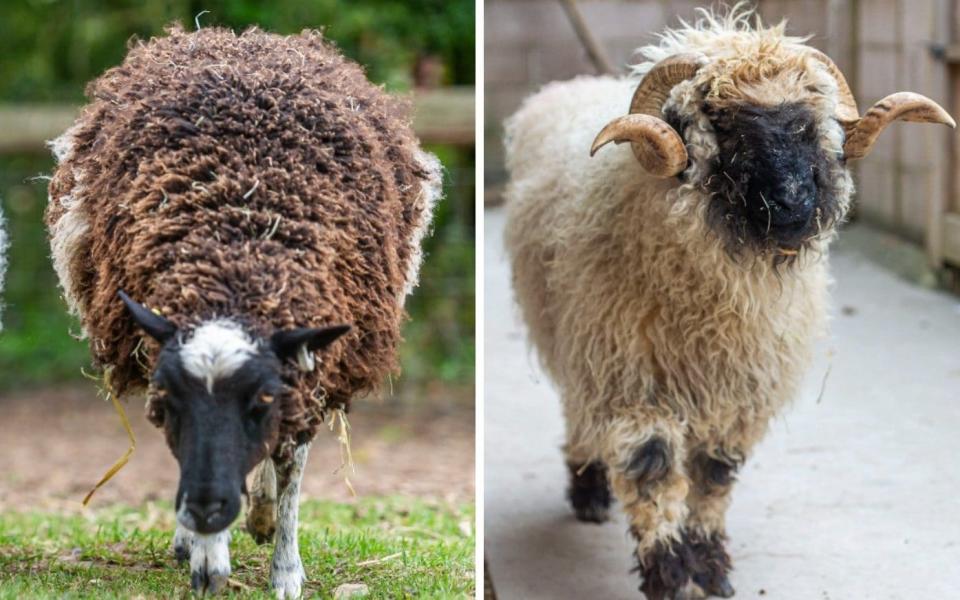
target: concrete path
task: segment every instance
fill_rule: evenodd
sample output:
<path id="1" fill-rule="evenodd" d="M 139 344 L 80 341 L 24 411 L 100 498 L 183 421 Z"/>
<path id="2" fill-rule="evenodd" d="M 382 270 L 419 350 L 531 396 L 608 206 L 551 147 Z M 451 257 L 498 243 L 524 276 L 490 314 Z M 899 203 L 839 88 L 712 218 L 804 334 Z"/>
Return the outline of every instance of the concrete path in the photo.
<path id="1" fill-rule="evenodd" d="M 960 300 L 909 284 L 870 261 L 860 247 L 876 246 L 877 234 L 855 226 L 833 254 L 835 315 L 830 339 L 823 342 L 799 399 L 778 421 L 742 471 L 728 519 L 737 598 L 792 599 L 960 599 Z M 502 243 L 503 212 L 494 210 L 486 213 L 485 320 L 485 501 L 487 557 L 499 600 L 639 598 L 624 517 L 600 526 L 577 523 L 564 501 L 565 471 L 560 450 L 563 426 L 555 392 L 527 349 L 523 328 L 513 304 Z M 820 403 L 816 401 L 828 366 L 830 370 Z"/>

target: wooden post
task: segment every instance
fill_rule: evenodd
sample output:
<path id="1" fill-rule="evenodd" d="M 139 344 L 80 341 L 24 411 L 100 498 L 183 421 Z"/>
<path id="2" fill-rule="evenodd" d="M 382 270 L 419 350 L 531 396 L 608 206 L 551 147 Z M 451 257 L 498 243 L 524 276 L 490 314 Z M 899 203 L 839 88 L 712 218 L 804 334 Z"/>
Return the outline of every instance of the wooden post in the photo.
<path id="1" fill-rule="evenodd" d="M 612 74 L 615 72 L 605 52 L 592 35 L 581 14 L 575 0 L 560 0 L 561 4 L 565 11 L 579 39 L 587 52 L 589 58 L 599 74 Z"/>

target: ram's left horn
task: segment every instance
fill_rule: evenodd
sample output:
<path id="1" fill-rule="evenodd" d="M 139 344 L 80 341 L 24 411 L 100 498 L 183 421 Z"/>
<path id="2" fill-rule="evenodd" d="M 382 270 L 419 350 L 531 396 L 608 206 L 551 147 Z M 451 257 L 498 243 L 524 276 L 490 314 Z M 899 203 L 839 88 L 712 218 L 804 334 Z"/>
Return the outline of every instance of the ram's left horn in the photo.
<path id="1" fill-rule="evenodd" d="M 603 146 L 610 142 L 620 143 L 631 142 L 634 154 L 645 170 L 655 176 L 664 178 L 674 176 L 686 168 L 688 157 L 684 143 L 679 134 L 669 125 L 661 119 L 645 114 L 628 114 L 612 121 L 602 129 L 593 142 L 590 153 L 591 157 Z"/>
<path id="2" fill-rule="evenodd" d="M 955 128 L 956 124 L 953 118 L 936 102 L 922 95 L 911 92 L 899 92 L 888 96 L 872 106 L 863 117 L 850 128 L 844 147 L 844 155 L 847 160 L 855 160 L 865 157 L 871 150 L 880 133 L 891 123 L 898 120 L 911 122 L 940 123 Z"/>

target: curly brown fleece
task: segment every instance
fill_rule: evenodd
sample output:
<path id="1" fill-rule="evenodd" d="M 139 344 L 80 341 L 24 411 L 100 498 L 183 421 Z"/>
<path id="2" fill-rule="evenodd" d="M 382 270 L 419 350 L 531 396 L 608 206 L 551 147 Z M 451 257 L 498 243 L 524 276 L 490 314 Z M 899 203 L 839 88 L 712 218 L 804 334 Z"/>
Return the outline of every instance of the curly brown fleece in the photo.
<path id="1" fill-rule="evenodd" d="M 292 440 L 312 437 L 330 409 L 347 408 L 352 396 L 374 390 L 398 367 L 396 355 L 404 298 L 419 259 L 419 239 L 439 190 L 438 162 L 421 151 L 410 128 L 407 104 L 388 96 L 314 30 L 286 37 L 251 29 L 239 35 L 222 28 L 206 28 L 190 34 L 173 25 L 166 36 L 132 44 L 125 61 L 87 86 L 90 101 L 73 127 L 53 146 L 60 162 L 52 180 L 46 217 L 55 261 L 68 302 L 81 319 L 96 365 L 111 370 L 111 384 L 119 395 L 146 385 L 159 347 L 138 330 L 116 295 L 119 288 L 187 330 L 210 318 L 227 315 L 263 338 L 280 329 L 350 323 L 354 329 L 323 354 L 322 364 L 310 373 L 285 364 L 283 376 L 288 387 L 277 454 L 289 452 Z M 162 415 L 154 404 L 149 414 Z"/>

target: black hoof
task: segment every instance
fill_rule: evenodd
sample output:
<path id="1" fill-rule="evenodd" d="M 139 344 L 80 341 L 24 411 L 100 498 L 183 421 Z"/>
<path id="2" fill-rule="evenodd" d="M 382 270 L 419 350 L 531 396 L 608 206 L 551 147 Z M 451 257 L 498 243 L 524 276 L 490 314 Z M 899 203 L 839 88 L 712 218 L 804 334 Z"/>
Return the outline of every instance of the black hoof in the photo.
<path id="1" fill-rule="evenodd" d="M 594 461 L 585 465 L 568 463 L 570 482 L 567 495 L 578 520 L 593 523 L 602 523 L 608 520 L 612 497 L 606 477 L 606 468 L 602 463 Z"/>
<path id="2" fill-rule="evenodd" d="M 609 520 L 609 512 L 608 507 L 596 505 L 588 505 L 584 506 L 575 506 L 574 509 L 576 518 L 582 522 L 601 524 Z"/>
<path id="3" fill-rule="evenodd" d="M 732 565 L 724 546 L 724 537 L 718 533 L 708 536 L 684 533 L 679 541 L 658 542 L 648 554 L 639 558 L 637 569 L 643 579 L 640 589 L 649 600 L 690 600 L 710 597 L 731 598 L 735 592 L 727 577 Z"/>
<path id="4" fill-rule="evenodd" d="M 729 577 L 725 574 L 720 574 L 705 578 L 699 574 L 694 576 L 694 580 L 708 595 L 723 598 L 730 598 L 735 595 L 735 591 L 730 582 Z"/>
<path id="5" fill-rule="evenodd" d="M 182 564 L 190 560 L 190 550 L 188 546 L 184 545 L 179 545 L 174 547 L 174 556 L 178 564 Z"/>
<path id="6" fill-rule="evenodd" d="M 730 598 L 735 595 L 735 591 L 730 582 L 728 577 L 725 574 L 720 580 L 716 582 L 714 586 L 710 587 L 707 591 L 712 595 L 722 598 Z"/>
<path id="7" fill-rule="evenodd" d="M 729 580 L 728 574 L 732 567 L 731 560 L 724 547 L 724 537 L 718 533 L 707 537 L 693 534 L 688 537 L 689 543 L 697 563 L 697 570 L 693 580 L 710 595 L 728 599 L 733 596 L 735 591 Z"/>
<path id="8" fill-rule="evenodd" d="M 635 569 L 641 574 L 642 580 L 640 588 L 648 600 L 688 600 L 705 597 L 702 591 L 693 581 L 692 576 L 696 567 L 695 558 L 686 540 L 658 542 L 650 552 L 638 558 L 638 565 Z"/>
<path id="9" fill-rule="evenodd" d="M 204 594 L 215 595 L 223 591 L 227 586 L 229 574 L 218 572 L 193 571 L 191 574 L 191 585 L 193 592 L 202 595 Z"/>

